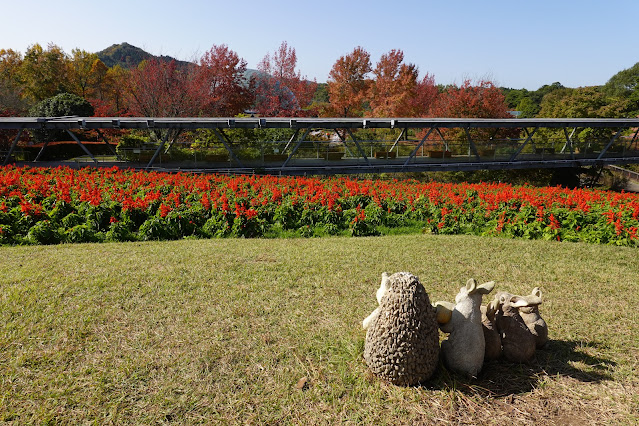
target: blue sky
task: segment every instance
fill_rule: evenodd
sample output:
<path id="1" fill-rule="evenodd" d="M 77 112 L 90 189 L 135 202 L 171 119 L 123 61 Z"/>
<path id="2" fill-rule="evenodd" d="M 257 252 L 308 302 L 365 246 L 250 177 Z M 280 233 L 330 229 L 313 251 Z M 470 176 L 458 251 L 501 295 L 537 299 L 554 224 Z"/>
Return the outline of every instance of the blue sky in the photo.
<path id="1" fill-rule="evenodd" d="M 255 68 L 266 53 L 272 52 L 284 41 L 296 49 L 299 68 L 303 75 L 324 83 L 334 62 L 360 45 L 370 52 L 374 64 L 382 54 L 394 48 L 404 50 L 405 61 L 418 65 L 420 72 L 433 74 L 439 84 L 460 83 L 466 78 L 490 78 L 501 86 L 534 90 L 542 85 L 558 81 L 570 87 L 604 84 L 614 74 L 639 62 L 639 34 L 635 24 L 639 11 L 639 0 L 580 1 L 566 0 L 505 1 L 501 0 L 396 1 L 252 1 L 157 1 L 117 0 L 102 2 L 81 0 L 61 1 L 24 0 L 5 2 L 1 9 L 4 17 L 0 32 L 0 48 L 10 48 L 24 52 L 29 45 L 55 43 L 69 53 L 75 48 L 96 52 L 116 43 L 127 42 L 155 54 L 163 54 L 186 60 L 198 57 L 215 44 L 226 44 L 248 62 L 249 68 Z"/>

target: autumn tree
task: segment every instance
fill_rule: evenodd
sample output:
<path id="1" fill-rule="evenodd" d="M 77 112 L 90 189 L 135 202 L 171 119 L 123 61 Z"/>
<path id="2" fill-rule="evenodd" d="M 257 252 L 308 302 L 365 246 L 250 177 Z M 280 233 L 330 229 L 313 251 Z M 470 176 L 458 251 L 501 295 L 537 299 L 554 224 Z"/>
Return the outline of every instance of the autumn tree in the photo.
<path id="1" fill-rule="evenodd" d="M 438 103 L 433 110 L 435 116 L 444 117 L 467 118 L 511 118 L 508 109 L 503 92 L 489 80 L 481 80 L 475 84 L 470 80 L 466 79 L 461 86 L 452 86 L 439 96 Z"/>
<path id="2" fill-rule="evenodd" d="M 172 117 L 197 116 L 202 102 L 192 84 L 195 79 L 194 68 L 184 67 L 178 68 L 176 61 L 166 62 L 153 59 L 148 61 L 143 61 L 136 69 L 132 70 L 129 80 L 129 106 L 132 114 L 140 116 L 153 117 Z"/>
<path id="3" fill-rule="evenodd" d="M 10 49 L 0 49 L 0 113 L 4 113 L 4 115 L 14 115 L 18 114 L 26 109 L 26 103 L 22 98 L 23 89 L 20 74 L 20 70 L 23 60 L 20 53 Z"/>
<path id="4" fill-rule="evenodd" d="M 364 115 L 365 106 L 367 99 L 367 95 L 369 84 L 368 75 L 371 71 L 371 66 L 370 55 L 366 50 L 361 47 L 356 47 L 352 53 L 340 57 L 334 64 L 329 74 L 328 84 L 329 106 L 323 114 L 328 116 L 349 117 L 355 117 Z"/>
<path id="5" fill-rule="evenodd" d="M 154 117 L 176 117 L 195 116 L 199 114 L 202 103 L 202 92 L 197 86 L 195 65 L 178 67 L 176 61 L 169 62 L 153 59 L 148 61 L 144 61 L 135 69 L 131 71 L 128 80 L 128 105 L 130 113 L 135 116 Z M 172 141 L 180 134 L 180 130 L 167 130 L 153 129 L 152 134 L 158 139 L 168 138 Z"/>
<path id="6" fill-rule="evenodd" d="M 513 118 L 508 109 L 504 94 L 494 83 L 488 80 L 481 80 L 474 84 L 471 80 L 466 79 L 461 86 L 452 85 L 438 96 L 437 104 L 432 108 L 433 116 L 438 117 L 471 118 Z M 492 138 L 512 136 L 518 136 L 517 132 L 502 131 L 499 134 L 490 129 L 475 129 L 470 132 L 472 138 L 478 141 L 488 141 Z M 449 138 L 465 141 L 467 136 L 464 131 L 452 130 L 443 133 Z"/>
<path id="7" fill-rule="evenodd" d="M 428 73 L 422 79 L 417 82 L 414 95 L 408 102 L 409 111 L 407 117 L 427 117 L 432 115 L 432 109 L 437 103 L 439 94 L 437 86 L 436 87 L 434 76 Z"/>
<path id="8" fill-rule="evenodd" d="M 264 57 L 258 66 L 259 73 L 253 76 L 252 83 L 255 93 L 255 109 L 260 115 L 269 116 L 295 116 L 308 114 L 305 110 L 311 103 L 317 84 L 306 80 L 296 68 L 297 64 L 297 58 L 295 49 L 291 47 L 284 41 L 271 57 L 270 53 Z"/>
<path id="9" fill-rule="evenodd" d="M 370 90 L 370 104 L 373 116 L 380 117 L 410 117 L 418 114 L 415 108 L 420 107 L 422 114 L 424 108 L 415 102 L 417 94 L 419 70 L 414 64 L 404 64 L 404 53 L 400 50 L 394 49 L 382 56 L 373 71 L 374 78 Z M 425 85 L 429 80 L 424 81 Z"/>
<path id="10" fill-rule="evenodd" d="M 24 95 L 37 102 L 63 92 L 68 91 L 70 86 L 69 77 L 69 65 L 70 61 L 68 55 L 59 47 L 50 43 L 45 51 L 40 44 L 34 44 L 28 48 L 24 56 L 21 68 L 21 76 L 24 86 Z"/>
<path id="11" fill-rule="evenodd" d="M 251 106 L 252 100 L 248 85 L 244 75 L 248 66 L 245 60 L 240 58 L 236 53 L 223 44 L 214 46 L 201 57 L 199 64 L 198 75 L 199 85 L 203 92 L 204 97 L 202 107 L 204 113 L 213 116 L 235 116 Z"/>
<path id="12" fill-rule="evenodd" d="M 130 72 L 118 64 L 107 69 L 102 85 L 100 86 L 102 95 L 100 98 L 109 104 L 112 110 L 118 115 L 126 115 L 128 110 L 127 97 L 129 85 Z"/>
<path id="13" fill-rule="evenodd" d="M 78 49 L 73 49 L 70 64 L 70 73 L 69 77 L 72 91 L 79 96 L 86 98 L 89 92 L 95 84 L 96 76 L 94 72 L 99 71 L 94 68 L 94 63 L 99 60 L 97 54 Z"/>

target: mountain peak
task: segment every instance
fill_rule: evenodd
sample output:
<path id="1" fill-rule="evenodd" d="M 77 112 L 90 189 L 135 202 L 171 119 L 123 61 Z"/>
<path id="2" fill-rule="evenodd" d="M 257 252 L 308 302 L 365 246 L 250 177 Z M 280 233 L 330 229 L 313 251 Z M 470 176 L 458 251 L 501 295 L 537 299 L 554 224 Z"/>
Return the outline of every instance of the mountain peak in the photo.
<path id="1" fill-rule="evenodd" d="M 129 69 L 137 67 L 142 61 L 154 59 L 168 62 L 175 60 L 178 64 L 183 65 L 189 64 L 188 62 L 180 61 L 168 56 L 156 56 L 149 53 L 138 47 L 132 45 L 126 42 L 118 44 L 114 44 L 107 48 L 97 53 L 100 60 L 109 68 L 117 65 Z"/>

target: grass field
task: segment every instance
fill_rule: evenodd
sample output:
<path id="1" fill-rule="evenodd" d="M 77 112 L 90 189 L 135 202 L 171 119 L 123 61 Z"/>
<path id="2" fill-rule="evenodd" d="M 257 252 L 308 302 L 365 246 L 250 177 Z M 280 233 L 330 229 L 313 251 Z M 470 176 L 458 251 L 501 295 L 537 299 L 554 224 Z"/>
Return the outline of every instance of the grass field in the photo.
<path id="1" fill-rule="evenodd" d="M 186 240 L 170 242 L 89 244 L 0 248 L 0 421 L 18 424 L 209 424 L 213 423 L 286 424 L 413 424 L 417 423 L 622 424 L 639 423 L 639 266 L 637 249 L 595 245 L 456 236 L 409 235 L 367 238 Z M 535 285 L 543 289 L 545 300 L 540 309 L 550 328 L 550 342 L 529 365 L 487 364 L 477 381 L 455 376 L 440 367 L 432 380 L 421 387 L 402 388 L 383 383 L 368 372 L 362 356 L 365 335 L 360 323 L 376 306 L 375 294 L 382 271 L 394 272 L 406 270 L 418 275 L 433 300 L 451 300 L 468 277 L 497 281 L 496 289 L 528 294 Z"/>

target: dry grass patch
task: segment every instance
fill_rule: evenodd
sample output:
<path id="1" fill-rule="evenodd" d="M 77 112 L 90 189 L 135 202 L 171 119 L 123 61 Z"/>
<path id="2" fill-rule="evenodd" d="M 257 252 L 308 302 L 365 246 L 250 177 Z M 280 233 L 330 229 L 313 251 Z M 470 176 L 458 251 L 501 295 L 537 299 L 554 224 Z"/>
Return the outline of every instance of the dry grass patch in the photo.
<path id="1" fill-rule="evenodd" d="M 631 423 L 639 421 L 638 327 L 637 250 L 591 245 L 454 236 L 411 235 L 394 237 L 269 240 L 215 240 L 0 248 L 0 419 L 14 424 L 94 422 L 100 424 L 178 423 L 183 424 L 238 423 L 363 423 L 368 424 L 463 423 L 572 424 Z M 369 373 L 362 359 L 364 336 L 360 323 L 376 305 L 375 296 L 381 273 L 406 270 L 418 275 L 433 300 L 451 300 L 468 277 L 497 281 L 497 288 L 527 295 L 534 286 L 541 286 L 546 299 L 540 309 L 550 328 L 550 342 L 529 365 L 487 364 L 478 380 L 465 380 L 439 368 L 434 379 L 418 388 L 401 388 L 383 383 Z"/>

